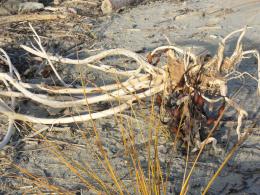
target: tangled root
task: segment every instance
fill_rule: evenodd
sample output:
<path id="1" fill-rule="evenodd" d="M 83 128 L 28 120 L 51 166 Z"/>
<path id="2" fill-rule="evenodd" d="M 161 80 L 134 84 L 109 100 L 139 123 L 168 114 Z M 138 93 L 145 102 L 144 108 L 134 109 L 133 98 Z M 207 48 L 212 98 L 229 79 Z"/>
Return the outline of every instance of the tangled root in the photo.
<path id="1" fill-rule="evenodd" d="M 5 64 L 9 66 L 9 73 L 0 72 L 0 79 L 5 87 L 0 92 L 0 96 L 5 97 L 10 97 L 11 104 L 0 99 L 0 113 L 9 118 L 9 125 L 7 133 L 0 144 L 0 149 L 4 147 L 9 141 L 14 131 L 14 121 L 17 120 L 34 123 L 38 123 L 50 125 L 80 122 L 101 118 L 117 114 L 127 109 L 136 103 L 136 101 L 157 94 L 161 94 L 160 110 L 170 118 L 167 123 L 162 119 L 163 122 L 168 124 L 172 132 L 180 134 L 184 140 L 190 142 L 193 138 L 198 137 L 198 133 L 202 127 L 203 121 L 212 125 L 221 113 L 227 104 L 238 111 L 237 128 L 238 140 L 242 135 L 240 131 L 243 118 L 247 116 L 247 112 L 227 96 L 228 92 L 227 81 L 227 76 L 236 70 L 236 65 L 249 55 L 255 55 L 258 61 L 258 93 L 260 93 L 260 67 L 259 52 L 255 50 L 243 51 L 241 41 L 245 33 L 246 28 L 235 31 L 231 33 L 222 40 L 216 55 L 202 60 L 194 54 L 175 46 L 165 46 L 157 48 L 149 54 L 147 58 L 126 49 L 114 49 L 108 50 L 84 59 L 78 60 L 54 56 L 46 52 L 41 44 L 41 40 L 31 25 L 37 45 L 30 47 L 23 45 L 21 47 L 28 52 L 42 58 L 46 59 L 61 84 L 60 87 L 38 84 L 26 83 L 22 81 L 21 77 L 9 58 L 5 51 L 1 49 L 2 54 L 1 59 Z M 64 64 L 84 65 L 105 73 L 127 77 L 124 81 L 102 86 L 92 87 L 83 87 L 76 88 L 64 82 L 52 63 L 57 62 Z M 74 116 L 59 118 L 40 118 L 15 112 L 16 99 L 25 98 L 41 105 L 56 108 L 68 108 L 76 106 L 86 106 L 93 105 L 104 102 L 118 102 L 114 106 L 104 110 L 98 111 L 90 111 L 86 114 L 81 114 Z M 135 61 L 138 66 L 136 69 L 123 71 L 113 66 L 102 64 L 97 65 L 98 62 L 111 56 L 115 57 L 120 56 L 125 56 Z M 231 56 L 224 56 L 224 50 L 226 41 L 232 36 L 237 33 L 241 33 L 235 49 Z M 222 100 L 222 105 L 217 111 L 218 115 L 212 118 L 205 110 L 205 105 L 209 106 Z M 160 67 L 156 66 L 162 54 L 166 54 L 168 58 L 168 63 Z M 65 101 L 53 98 L 50 94 L 58 94 L 71 100 Z M 212 142 L 215 148 L 216 141 L 212 137 L 207 143 Z M 200 147 L 201 143 L 196 141 L 195 147 Z M 247 73 L 240 73 L 240 77 Z M 156 63 L 152 62 L 157 58 Z"/>

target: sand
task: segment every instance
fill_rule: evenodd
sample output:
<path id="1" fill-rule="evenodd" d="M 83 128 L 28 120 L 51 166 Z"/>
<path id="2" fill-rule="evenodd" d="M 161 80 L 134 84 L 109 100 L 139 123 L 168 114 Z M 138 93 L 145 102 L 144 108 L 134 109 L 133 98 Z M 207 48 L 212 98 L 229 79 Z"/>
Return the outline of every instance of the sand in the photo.
<path id="1" fill-rule="evenodd" d="M 101 50 L 113 48 L 126 48 L 144 55 L 158 46 L 173 44 L 193 51 L 197 54 L 215 53 L 216 49 L 221 38 L 234 30 L 239 29 L 247 25 L 254 28 L 248 30 L 243 41 L 245 49 L 260 49 L 260 2 L 256 0 L 204 0 L 189 0 L 181 2 L 170 1 L 154 1 L 145 3 L 108 16 L 84 16 L 83 23 L 92 24 L 91 31 L 96 37 L 95 39 L 87 38 L 87 31 L 77 31 L 77 25 L 64 25 L 70 31 L 83 34 L 83 37 L 62 40 L 58 39 L 56 43 L 52 42 L 47 46 L 50 52 L 58 51 L 60 55 L 73 57 L 75 50 L 80 50 L 80 57 L 88 56 Z M 247 77 L 245 85 L 240 79 L 229 83 L 230 89 L 229 93 L 232 94 L 239 86 L 243 85 L 239 93 L 235 96 L 235 100 L 250 114 L 245 121 L 245 127 L 249 127 L 254 121 L 257 125 L 253 133 L 234 155 L 212 186 L 208 194 L 259 194 L 260 190 L 259 171 L 260 166 L 259 123 L 260 100 L 256 93 L 257 82 Z M 28 135 L 34 133 L 28 128 L 24 127 L 22 132 L 17 132 L 13 138 L 11 144 L 2 151 L 8 156 L 8 160 L 28 170 L 35 175 L 42 178 L 48 183 L 65 189 L 84 194 L 96 194 L 89 190 L 76 174 L 71 172 L 50 150 L 43 141 L 28 140 Z M 43 133 L 50 139 L 56 142 L 66 159 L 75 161 L 82 165 L 89 166 L 106 182 L 112 182 L 100 164 L 95 159 L 95 155 L 99 154 L 93 135 L 93 130 L 91 122 L 78 125 L 56 126 Z M 203 188 L 223 160 L 228 151 L 237 140 L 235 129 L 236 111 L 229 109 L 225 115 L 227 121 L 222 123 L 220 130 L 214 134 L 218 142 L 217 146 L 223 149 L 224 153 L 216 155 L 209 146 L 200 159 L 190 182 L 188 194 L 200 194 Z M 131 194 L 136 194 L 127 166 L 131 158 L 125 154 L 121 139 L 120 127 L 115 122 L 112 116 L 95 122 L 100 135 L 101 139 L 113 166 Z M 167 194 L 179 194 L 185 165 L 185 156 L 180 152 L 169 152 L 172 144 L 161 135 L 158 147 L 161 167 L 164 171 L 169 159 L 171 164 Z M 0 165 L 0 194 L 20 194 L 29 189 L 35 190 L 37 187 L 21 178 L 12 179 L 11 175 L 22 176 L 21 172 L 7 166 Z M 142 138 L 148 136 L 149 125 L 145 123 L 145 119 L 139 116 L 139 121 L 134 121 L 132 125 L 139 154 L 139 159 L 144 170 L 147 170 L 147 153 L 144 146 L 147 139 Z M 63 110 L 40 108 L 33 102 L 20 101 L 20 112 L 34 114 L 43 117 L 63 112 L 68 114 L 68 110 Z M 82 68 L 60 66 L 59 70 L 67 81 L 75 79 Z M 257 67 L 255 60 L 247 59 L 239 65 L 239 71 L 246 71 L 256 76 Z M 92 82 L 100 82 L 99 75 L 84 67 L 84 73 Z M 227 43 L 226 54 L 231 54 L 236 38 Z M 40 78 L 29 74 L 24 78 L 38 83 Z M 1 46 L 8 49 L 9 41 L 0 37 Z M 21 50 L 17 49 L 17 53 L 11 53 L 13 48 L 9 48 L 12 58 L 18 55 L 24 55 Z M 19 43 L 28 43 L 31 37 L 23 37 Z M 55 31 L 54 27 L 41 33 L 48 37 L 48 33 Z M 5 127 L 6 118 L 1 117 L 1 128 Z M 112 79 L 102 75 L 103 80 L 109 83 Z M 34 125 L 36 129 L 46 128 L 44 125 Z M 87 138 L 83 138 L 82 134 L 88 130 L 90 134 L 86 134 Z M 21 65 L 24 60 L 21 56 L 21 61 L 17 60 L 17 64 Z M 139 113 L 149 114 L 148 108 Z M 74 51 L 72 45 L 79 45 Z M 13 34 L 10 39 L 18 39 Z M 82 169 L 81 174 L 88 178 Z M 98 185 L 93 180 L 89 179 L 93 184 Z M 26 54 L 26 60 L 31 57 Z M 51 82 L 47 78 L 45 82 Z M 37 63 L 31 59 L 33 64 Z M 40 68 L 36 65 L 36 70 Z"/>

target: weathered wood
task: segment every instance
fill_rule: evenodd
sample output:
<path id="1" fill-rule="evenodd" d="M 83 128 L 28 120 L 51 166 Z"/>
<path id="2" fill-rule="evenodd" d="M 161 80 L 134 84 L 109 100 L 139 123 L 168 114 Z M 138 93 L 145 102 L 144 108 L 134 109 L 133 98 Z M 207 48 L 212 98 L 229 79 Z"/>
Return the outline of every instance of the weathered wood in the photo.
<path id="1" fill-rule="evenodd" d="M 57 15 L 45 14 L 41 15 L 35 14 L 26 14 L 24 15 L 18 15 L 4 16 L 0 17 L 0 25 L 7 24 L 7 23 L 11 23 L 27 21 L 37 21 L 50 20 L 54 20 L 64 18 L 66 18 L 66 15 Z"/>
<path id="2" fill-rule="evenodd" d="M 101 7 L 101 9 L 104 15 L 105 14 L 109 14 L 123 7 L 125 7 L 140 3 L 144 0 L 103 0 Z"/>

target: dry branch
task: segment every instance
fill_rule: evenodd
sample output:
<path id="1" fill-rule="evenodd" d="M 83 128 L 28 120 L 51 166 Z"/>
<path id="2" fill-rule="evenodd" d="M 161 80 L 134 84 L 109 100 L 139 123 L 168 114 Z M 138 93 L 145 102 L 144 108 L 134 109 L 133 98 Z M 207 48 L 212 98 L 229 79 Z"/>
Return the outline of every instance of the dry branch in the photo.
<path id="1" fill-rule="evenodd" d="M 34 14 L 27 14 L 25 15 L 20 15 L 4 16 L 0 17 L 0 25 L 11 23 L 21 22 L 28 21 L 28 22 L 33 21 L 38 21 L 51 20 L 62 19 L 67 17 L 64 15 L 60 15 L 46 14 L 42 15 Z"/>

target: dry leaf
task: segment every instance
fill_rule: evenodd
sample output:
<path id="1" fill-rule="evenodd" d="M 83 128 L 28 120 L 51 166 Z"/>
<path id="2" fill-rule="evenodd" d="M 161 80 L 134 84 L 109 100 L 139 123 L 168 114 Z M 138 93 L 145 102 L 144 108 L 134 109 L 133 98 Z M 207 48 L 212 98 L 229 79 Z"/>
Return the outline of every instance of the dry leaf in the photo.
<path id="1" fill-rule="evenodd" d="M 176 84 L 180 82 L 185 72 L 184 68 L 184 64 L 183 64 L 178 60 L 176 58 L 172 50 L 168 50 L 167 53 L 168 61 L 167 66 L 168 64 L 168 69 L 170 77 L 172 82 Z"/>

